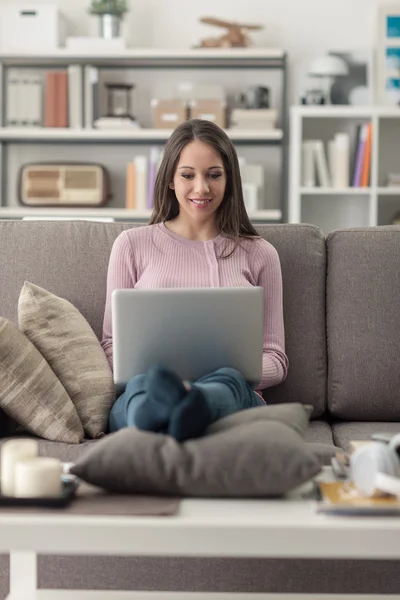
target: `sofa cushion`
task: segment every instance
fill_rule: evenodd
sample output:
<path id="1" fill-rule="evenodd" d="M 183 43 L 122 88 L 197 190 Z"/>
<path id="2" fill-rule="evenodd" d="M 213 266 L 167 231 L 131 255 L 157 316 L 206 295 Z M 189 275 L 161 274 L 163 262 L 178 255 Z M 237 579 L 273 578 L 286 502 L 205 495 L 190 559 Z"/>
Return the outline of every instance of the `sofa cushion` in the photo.
<path id="1" fill-rule="evenodd" d="M 314 443 L 321 443 L 334 445 L 333 436 L 331 426 L 326 421 L 322 420 L 314 420 L 309 422 L 307 429 L 305 433 L 305 438 L 307 442 Z"/>
<path id="2" fill-rule="evenodd" d="M 28 338 L 12 324 L 4 318 L 0 318 L 0 406 L 5 412 L 26 429 L 39 436 L 47 439 L 66 442 L 74 444 L 83 441 L 84 432 L 75 408 L 66 391 L 44 358 Z"/>
<path id="3" fill-rule="evenodd" d="M 38 349 L 59 379 L 74 404 L 86 434 L 93 438 L 106 431 L 110 409 L 115 399 L 113 379 L 110 367 L 98 340 L 88 322 L 70 302 L 51 293 L 44 289 L 26 281 L 19 297 L 18 314 L 20 328 Z"/>
<path id="4" fill-rule="evenodd" d="M 333 435 L 335 444 L 347 451 L 350 449 L 350 442 L 360 440 L 362 441 L 371 439 L 371 436 L 376 433 L 395 434 L 400 433 L 400 422 L 384 422 L 378 421 L 376 422 L 337 422 L 332 424 Z"/>
<path id="5" fill-rule="evenodd" d="M 170 436 L 141 431 L 134 428 L 125 428 L 97 442 L 75 465 L 71 471 L 87 482 L 113 492 L 122 493 L 157 494 L 202 497 L 272 497 L 286 493 L 309 479 L 320 471 L 320 463 L 308 449 L 302 438 L 290 427 L 278 422 L 261 420 L 236 426 L 201 438 L 180 443 Z"/>
<path id="6" fill-rule="evenodd" d="M 329 411 L 339 419 L 357 421 L 400 421 L 400 310 L 399 306 L 400 292 L 400 225 L 339 231 L 330 234 L 327 239 L 328 261 L 327 284 L 327 338 L 329 363 L 328 396 Z"/>
<path id="7" fill-rule="evenodd" d="M 309 225 L 285 225 L 268 225 L 257 227 L 260 234 L 275 246 L 278 252 L 282 266 L 285 334 L 286 340 L 286 351 L 289 361 L 289 367 L 287 379 L 279 385 L 266 389 L 263 394 L 268 404 L 296 401 L 314 406 L 313 418 L 322 416 L 326 407 L 326 379 L 327 375 L 325 325 L 325 284 L 326 272 L 325 239 L 319 228 Z"/>
<path id="8" fill-rule="evenodd" d="M 134 227 L 133 223 L 104 223 L 76 221 L 0 221 L 0 254 L 3 258 L 0 273 L 0 314 L 17 323 L 17 301 L 24 281 L 30 281 L 71 302 L 88 321 L 97 336 L 101 338 L 106 292 L 107 268 L 112 245 L 116 237 L 124 230 Z M 265 397 L 269 403 L 296 402 L 314 405 L 314 417 L 320 416 L 325 411 L 326 377 L 325 307 L 325 240 L 320 230 L 313 226 L 305 225 L 274 224 L 257 226 L 259 233 L 277 248 L 282 266 L 286 349 L 290 362 L 288 376 L 284 382 L 275 388 L 265 389 Z"/>
<path id="9" fill-rule="evenodd" d="M 239 411 L 233 414 L 218 420 L 209 427 L 207 433 L 215 433 L 244 424 L 261 420 L 276 421 L 287 425 L 295 431 L 303 438 L 309 425 L 309 418 L 313 407 L 296 403 L 289 404 L 266 406 L 260 406 L 245 410 Z"/>
<path id="10" fill-rule="evenodd" d="M 318 459 L 321 465 L 330 465 L 332 456 L 334 456 L 338 448 L 334 444 L 332 430 L 330 426 L 326 421 L 320 420 L 315 420 L 310 422 L 305 433 L 305 439 L 309 446 L 309 448 Z"/>

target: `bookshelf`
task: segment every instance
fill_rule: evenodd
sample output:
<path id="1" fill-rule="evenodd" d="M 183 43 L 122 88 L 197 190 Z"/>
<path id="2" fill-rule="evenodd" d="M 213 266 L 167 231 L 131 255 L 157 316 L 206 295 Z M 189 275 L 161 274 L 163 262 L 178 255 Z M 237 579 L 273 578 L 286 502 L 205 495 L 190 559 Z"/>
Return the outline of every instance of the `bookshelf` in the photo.
<path id="1" fill-rule="evenodd" d="M 290 113 L 290 152 L 288 221 L 292 223 L 307 222 L 317 225 L 326 233 L 334 229 L 361 226 L 373 226 L 390 224 L 395 214 L 400 212 L 400 187 L 386 187 L 387 174 L 400 171 L 400 159 L 398 154 L 397 145 L 400 133 L 400 107 L 373 106 L 367 107 L 345 106 L 292 106 Z M 348 131 L 350 138 L 350 159 L 352 163 L 357 144 L 356 134 L 357 126 L 366 122 L 371 122 L 373 133 L 372 137 L 369 185 L 365 187 L 347 187 L 339 188 L 314 186 L 310 187 L 302 187 L 302 144 L 304 140 L 317 137 L 323 140 L 326 148 L 328 141 L 335 132 Z M 352 176 L 352 170 L 350 165 L 350 183 Z"/>
<path id="2" fill-rule="evenodd" d="M 173 130 L 152 128 L 146 125 L 138 129 L 110 130 L 81 127 L 73 128 L 19 127 L 6 125 L 7 101 L 7 74 L 10 69 L 36 70 L 67 69 L 71 65 L 89 66 L 108 73 L 119 71 L 126 75 L 130 70 L 151 88 L 152 78 L 172 77 L 184 70 L 181 80 L 196 79 L 198 73 L 205 73 L 202 80 L 221 81 L 221 70 L 226 79 L 236 82 L 237 94 L 248 84 L 265 85 L 272 90 L 273 106 L 279 113 L 277 128 L 270 130 L 225 129 L 235 144 L 239 154 L 249 152 L 249 162 L 262 162 L 268 172 L 266 180 L 267 195 L 261 209 L 250 213 L 251 220 L 258 222 L 279 222 L 287 220 L 287 174 L 288 170 L 287 107 L 287 58 L 284 50 L 271 48 L 229 49 L 191 49 L 185 50 L 146 48 L 129 49 L 114 52 L 90 51 L 78 52 L 59 47 L 50 55 L 46 52 L 25 50 L 20 52 L 0 51 L 0 175 L 1 185 L 0 218 L 21 218 L 33 215 L 59 215 L 95 217 L 105 216 L 117 219 L 144 220 L 148 219 L 149 211 L 125 209 L 125 198 L 123 194 L 122 169 L 114 163 L 121 157 L 149 151 L 152 144 L 164 144 Z M 97 209 L 69 208 L 28 208 L 18 204 L 14 185 L 17 162 L 45 162 L 49 153 L 57 160 L 69 162 L 71 154 L 77 160 L 99 162 L 109 167 L 104 157 L 110 154 L 110 146 L 114 147 L 110 155 L 111 182 L 116 184 L 112 205 Z M 214 80 L 206 73 L 215 72 Z M 28 151 L 33 159 L 25 160 Z M 83 104 L 86 89 L 83 84 Z M 270 177 L 275 178 L 271 188 Z"/>

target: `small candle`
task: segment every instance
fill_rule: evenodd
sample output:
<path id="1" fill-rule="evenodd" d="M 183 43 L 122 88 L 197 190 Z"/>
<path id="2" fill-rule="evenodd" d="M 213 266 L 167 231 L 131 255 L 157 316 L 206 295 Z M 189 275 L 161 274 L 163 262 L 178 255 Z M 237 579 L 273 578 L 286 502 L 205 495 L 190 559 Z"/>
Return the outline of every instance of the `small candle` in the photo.
<path id="1" fill-rule="evenodd" d="M 14 496 L 14 478 L 15 466 L 18 461 L 33 458 L 38 456 L 38 443 L 36 440 L 28 439 L 16 439 L 5 442 L 1 447 L 1 492 L 3 495 L 10 496 Z"/>
<path id="2" fill-rule="evenodd" d="M 57 497 L 61 495 L 62 491 L 62 482 L 61 478 L 62 470 L 62 464 L 57 458 L 37 457 L 18 462 L 15 466 L 14 496 L 19 498 L 24 497 L 28 498 L 47 497 Z"/>

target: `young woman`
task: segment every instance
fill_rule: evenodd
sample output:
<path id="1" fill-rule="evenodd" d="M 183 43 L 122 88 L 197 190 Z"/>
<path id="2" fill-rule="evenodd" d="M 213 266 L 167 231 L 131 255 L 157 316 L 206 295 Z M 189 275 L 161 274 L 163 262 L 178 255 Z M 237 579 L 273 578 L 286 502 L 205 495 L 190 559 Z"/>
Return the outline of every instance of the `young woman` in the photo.
<path id="1" fill-rule="evenodd" d="M 200 436 L 213 421 L 237 411 L 264 404 L 258 391 L 282 382 L 287 374 L 288 360 L 285 354 L 281 270 L 278 254 L 271 244 L 259 237 L 248 218 L 244 204 L 239 166 L 235 147 L 225 132 L 213 123 L 205 120 L 190 120 L 178 126 L 169 138 L 155 183 L 153 212 L 149 225 L 124 231 L 114 242 L 109 263 L 102 346 L 112 368 L 111 293 L 118 288 L 215 287 L 262 286 L 265 291 L 265 311 L 262 378 L 255 392 L 238 371 L 231 368 L 223 368 L 194 382 L 182 381 L 174 372 L 156 364 L 146 373 L 133 377 L 115 403 L 110 413 L 109 428 L 111 432 L 127 426 L 134 426 L 144 430 L 167 433 L 180 441 Z"/>

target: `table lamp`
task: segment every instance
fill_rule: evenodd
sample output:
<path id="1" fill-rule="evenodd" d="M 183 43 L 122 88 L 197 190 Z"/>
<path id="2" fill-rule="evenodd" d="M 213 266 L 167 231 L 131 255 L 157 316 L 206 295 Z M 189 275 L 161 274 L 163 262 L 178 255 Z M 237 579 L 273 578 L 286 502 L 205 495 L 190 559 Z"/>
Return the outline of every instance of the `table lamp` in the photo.
<path id="1" fill-rule="evenodd" d="M 325 104 L 331 104 L 331 88 L 334 81 L 335 77 L 348 75 L 349 71 L 348 65 L 345 61 L 338 57 L 330 55 L 325 55 L 315 59 L 311 64 L 308 71 L 308 76 L 321 78 L 324 82 L 325 92 Z"/>

